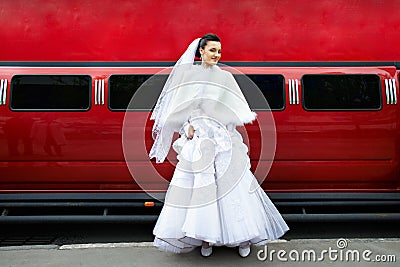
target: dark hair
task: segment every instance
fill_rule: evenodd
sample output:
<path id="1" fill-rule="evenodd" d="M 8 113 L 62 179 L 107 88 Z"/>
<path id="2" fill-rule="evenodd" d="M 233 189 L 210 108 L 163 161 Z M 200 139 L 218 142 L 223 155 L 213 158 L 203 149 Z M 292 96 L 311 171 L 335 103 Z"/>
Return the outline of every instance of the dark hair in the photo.
<path id="1" fill-rule="evenodd" d="M 209 34 L 206 34 L 200 39 L 196 52 L 195 56 L 199 58 L 201 57 L 200 51 L 199 50 L 200 48 L 204 49 L 207 44 L 208 41 L 215 41 L 220 42 L 220 38 L 216 35 L 211 33 L 207 33 Z"/>

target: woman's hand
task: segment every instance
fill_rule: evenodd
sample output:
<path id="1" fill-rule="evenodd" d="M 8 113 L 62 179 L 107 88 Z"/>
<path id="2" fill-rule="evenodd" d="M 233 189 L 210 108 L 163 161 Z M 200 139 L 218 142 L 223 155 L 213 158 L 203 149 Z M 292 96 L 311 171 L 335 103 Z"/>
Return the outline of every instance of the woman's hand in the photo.
<path id="1" fill-rule="evenodd" d="M 187 137 L 188 139 L 192 139 L 194 135 L 195 130 L 194 129 L 192 125 L 189 125 L 188 132 L 188 136 Z"/>

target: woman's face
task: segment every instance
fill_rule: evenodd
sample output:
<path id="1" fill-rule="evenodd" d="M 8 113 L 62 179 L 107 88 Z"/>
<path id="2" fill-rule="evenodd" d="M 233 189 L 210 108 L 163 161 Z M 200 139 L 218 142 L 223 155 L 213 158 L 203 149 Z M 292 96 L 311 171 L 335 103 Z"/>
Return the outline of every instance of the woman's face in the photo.
<path id="1" fill-rule="evenodd" d="M 217 64 L 221 56 L 221 43 L 217 41 L 208 41 L 204 49 L 202 48 L 199 49 L 200 53 L 202 56 L 202 62 L 208 65 L 213 65 Z"/>

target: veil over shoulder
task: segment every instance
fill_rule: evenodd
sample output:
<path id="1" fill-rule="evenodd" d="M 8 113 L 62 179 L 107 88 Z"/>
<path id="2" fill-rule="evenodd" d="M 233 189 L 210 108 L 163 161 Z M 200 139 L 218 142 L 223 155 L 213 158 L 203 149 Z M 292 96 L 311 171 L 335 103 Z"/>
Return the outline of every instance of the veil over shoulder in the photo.
<path id="1" fill-rule="evenodd" d="M 172 69 L 154 108 L 150 119 L 155 121 L 152 130 L 152 135 L 154 142 L 149 154 L 149 158 L 156 158 L 157 163 L 163 162 L 170 148 L 174 131 L 174 128 L 167 124 L 166 121 L 170 102 L 185 70 L 189 68 L 193 63 L 198 44 L 201 38 L 198 38 L 191 42 L 191 43 Z"/>

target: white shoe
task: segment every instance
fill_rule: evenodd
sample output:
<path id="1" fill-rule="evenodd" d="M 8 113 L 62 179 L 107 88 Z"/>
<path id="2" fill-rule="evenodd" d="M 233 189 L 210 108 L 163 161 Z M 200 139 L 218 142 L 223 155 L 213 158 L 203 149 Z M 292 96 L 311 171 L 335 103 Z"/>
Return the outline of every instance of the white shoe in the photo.
<path id="1" fill-rule="evenodd" d="M 209 248 L 204 248 L 202 245 L 201 250 L 201 255 L 205 257 L 207 257 L 211 255 L 212 253 L 212 246 L 207 247 Z"/>
<path id="2" fill-rule="evenodd" d="M 239 248 L 239 255 L 242 257 L 247 257 L 250 253 L 250 244 L 247 245 L 242 247 L 240 245 Z"/>

